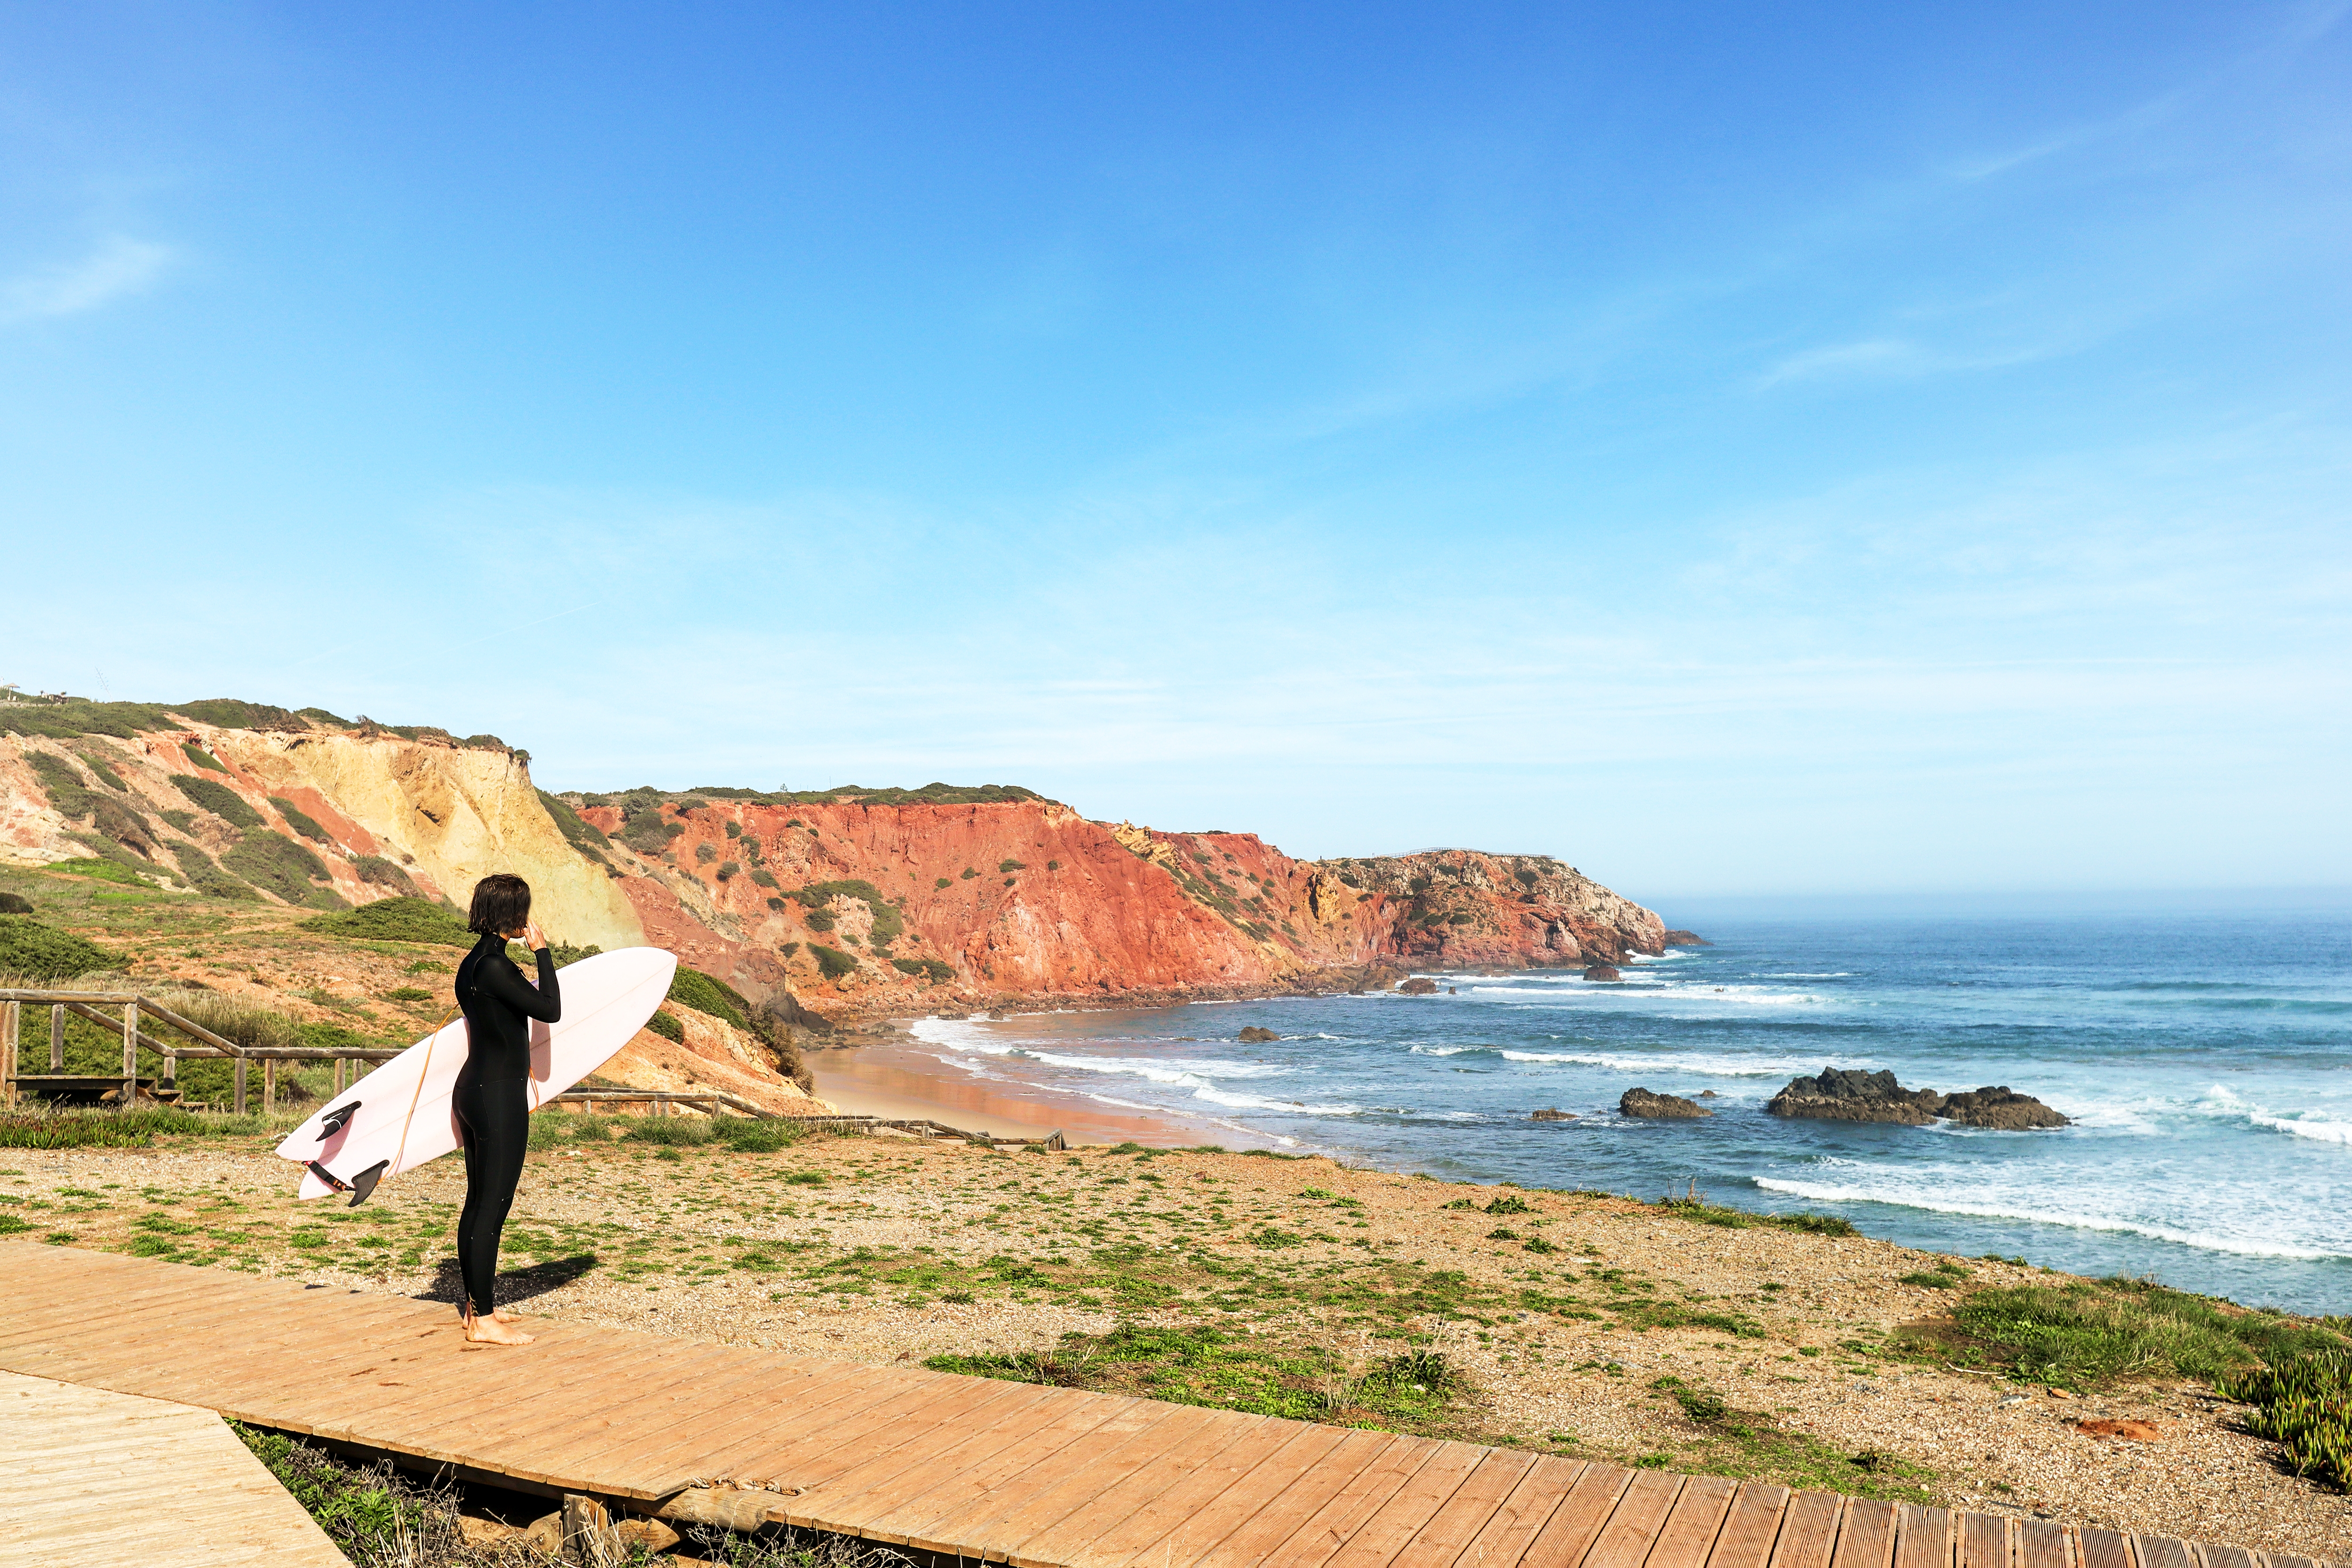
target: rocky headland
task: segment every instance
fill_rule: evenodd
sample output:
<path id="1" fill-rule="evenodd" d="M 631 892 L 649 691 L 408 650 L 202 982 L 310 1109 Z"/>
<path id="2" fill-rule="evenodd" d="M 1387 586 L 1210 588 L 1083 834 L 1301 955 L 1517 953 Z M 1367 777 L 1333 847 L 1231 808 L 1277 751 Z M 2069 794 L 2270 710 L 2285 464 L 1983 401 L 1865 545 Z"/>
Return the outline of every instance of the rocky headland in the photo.
<path id="1" fill-rule="evenodd" d="M 2068 1126 L 2071 1120 L 2041 1101 L 2003 1086 L 1989 1086 L 1948 1096 L 1929 1089 L 1905 1089 L 1888 1069 L 1875 1072 L 1825 1068 L 1819 1075 L 1795 1078 L 1766 1104 L 1767 1112 L 1783 1117 L 1918 1125 L 1942 1120 L 1998 1130 L 2020 1131 Z"/>
<path id="2" fill-rule="evenodd" d="M 1138 1005 L 1391 986 L 1412 967 L 1588 968 L 1664 952 L 1670 934 L 1661 918 L 1549 857 L 1456 850 L 1303 862 L 1244 832 L 1179 833 L 1097 820 L 1013 785 L 838 790 L 785 795 L 728 787 L 550 795 L 533 785 L 528 753 L 499 740 L 222 700 L 170 706 L 130 703 L 0 703 L 0 861 L 27 867 L 102 863 L 143 886 L 244 903 L 328 911 L 402 895 L 457 900 L 488 870 L 517 870 L 534 885 L 539 915 L 560 942 L 608 948 L 651 942 L 805 1027 L 947 1010 Z"/>

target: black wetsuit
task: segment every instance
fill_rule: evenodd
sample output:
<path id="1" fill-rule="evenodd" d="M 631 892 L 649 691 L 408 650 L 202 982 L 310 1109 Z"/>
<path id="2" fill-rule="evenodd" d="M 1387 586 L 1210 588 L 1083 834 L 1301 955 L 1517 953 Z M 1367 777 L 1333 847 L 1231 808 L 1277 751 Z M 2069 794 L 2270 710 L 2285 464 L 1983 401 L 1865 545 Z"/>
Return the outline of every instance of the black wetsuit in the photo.
<path id="1" fill-rule="evenodd" d="M 454 989 L 468 1026 L 469 1053 L 455 1086 L 453 1103 L 462 1134 L 467 1184 L 457 1232 L 459 1262 L 466 1296 L 477 1315 L 486 1317 L 494 1310 L 494 1285 L 500 1237 L 523 1163 L 528 1141 L 530 1020 L 556 1023 L 562 1011 L 553 959 L 545 948 L 537 952 L 538 983 L 535 990 L 505 954 L 506 938 L 485 934 L 459 964 Z"/>

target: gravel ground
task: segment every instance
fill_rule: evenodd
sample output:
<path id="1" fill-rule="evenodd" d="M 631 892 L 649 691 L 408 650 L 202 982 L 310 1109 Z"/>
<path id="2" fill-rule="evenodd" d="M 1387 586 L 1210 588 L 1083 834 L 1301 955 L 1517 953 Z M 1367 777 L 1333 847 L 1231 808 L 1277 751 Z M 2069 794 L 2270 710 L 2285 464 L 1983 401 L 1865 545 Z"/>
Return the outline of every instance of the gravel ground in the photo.
<path id="1" fill-rule="evenodd" d="M 1938 1258 L 1875 1240 L 1709 1226 L 1628 1200 L 1456 1185 L 1305 1161 L 1217 1153 L 1015 1155 L 897 1138 L 820 1138 L 771 1155 L 595 1143 L 533 1154 L 508 1233 L 509 1301 L 524 1312 L 879 1363 L 913 1363 L 938 1353 L 1051 1350 L 1066 1332 L 1104 1333 L 1117 1321 L 1223 1322 L 1265 1334 L 1332 1335 L 1334 1320 L 1234 1280 L 1255 1268 L 1300 1279 L 1437 1280 L 1458 1297 L 1457 1315 L 1352 1321 L 1346 1331 L 1370 1355 L 1365 1330 L 1433 1340 L 1471 1373 L 1477 1435 L 1601 1458 L 1724 1458 L 1654 1381 L 1668 1375 L 1843 1456 L 1866 1454 L 1942 1504 L 2241 1544 L 2352 1563 L 2352 1501 L 2282 1473 L 2268 1445 L 2235 1431 L 2235 1410 L 2199 1387 L 2147 1382 L 2074 1399 L 1887 1354 L 1885 1335 L 1948 1310 L 1953 1292 L 1898 1282 Z M 447 1277 L 447 1231 L 462 1193 L 462 1171 L 446 1159 L 389 1185 L 362 1211 L 292 1204 L 295 1170 L 257 1145 L 180 1139 L 150 1150 L 0 1151 L 0 1212 L 65 1245 L 138 1250 L 383 1293 L 425 1294 Z M 1576 1318 L 1517 1310 L 1519 1292 L 1538 1281 L 1549 1292 L 1611 1290 L 1758 1328 L 1633 1327 L 1601 1311 Z M 1155 1309 L 1117 1310 L 1094 1289 L 1022 1281 L 1019 1263 L 1051 1268 L 1110 1255 L 1162 1273 L 1174 1294 Z M 1972 1260 L 1968 1286 L 2062 1281 L 2045 1271 Z M 2118 1416 L 2152 1424 L 2154 1441 L 2085 1436 L 2075 1423 Z M 1482 1210 L 1507 1193 L 1530 1207 L 1500 1221 Z"/>

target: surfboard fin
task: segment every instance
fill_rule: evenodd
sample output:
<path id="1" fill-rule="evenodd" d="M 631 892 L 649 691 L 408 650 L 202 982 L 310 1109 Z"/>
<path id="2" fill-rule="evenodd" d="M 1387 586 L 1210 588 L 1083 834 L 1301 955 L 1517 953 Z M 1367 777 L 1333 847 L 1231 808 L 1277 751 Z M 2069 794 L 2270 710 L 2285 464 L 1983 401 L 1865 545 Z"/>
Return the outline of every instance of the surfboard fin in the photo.
<path id="1" fill-rule="evenodd" d="M 355 1207 L 365 1201 L 373 1191 L 391 1163 L 387 1160 L 379 1162 L 358 1173 L 350 1184 L 353 1194 L 349 1206 Z"/>
<path id="2" fill-rule="evenodd" d="M 350 1184 L 335 1175 L 321 1163 L 315 1160 L 307 1163 L 307 1169 L 335 1192 L 341 1193 L 352 1190 Z"/>
<path id="3" fill-rule="evenodd" d="M 362 1102 L 354 1100 L 330 1111 L 322 1121 L 319 1141 L 322 1142 L 342 1129 L 360 1108 Z"/>

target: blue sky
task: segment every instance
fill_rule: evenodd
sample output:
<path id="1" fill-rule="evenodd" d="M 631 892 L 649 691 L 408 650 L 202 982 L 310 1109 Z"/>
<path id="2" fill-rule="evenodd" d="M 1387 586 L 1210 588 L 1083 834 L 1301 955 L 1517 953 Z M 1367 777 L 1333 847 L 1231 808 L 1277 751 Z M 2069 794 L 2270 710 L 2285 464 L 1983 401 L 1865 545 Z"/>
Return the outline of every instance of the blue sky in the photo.
<path id="1" fill-rule="evenodd" d="M 0 512 L 7 521 L 0 680 L 130 698 L 232 695 L 509 737 L 549 787 L 1018 781 L 1108 818 L 1255 831 L 1301 855 L 1454 845 L 1556 853 L 1638 898 L 2347 884 L 2347 626 L 2352 566 L 2352 21 L 2326 5 L 800 7 L 0 5 Z"/>

